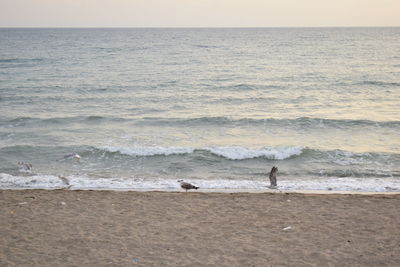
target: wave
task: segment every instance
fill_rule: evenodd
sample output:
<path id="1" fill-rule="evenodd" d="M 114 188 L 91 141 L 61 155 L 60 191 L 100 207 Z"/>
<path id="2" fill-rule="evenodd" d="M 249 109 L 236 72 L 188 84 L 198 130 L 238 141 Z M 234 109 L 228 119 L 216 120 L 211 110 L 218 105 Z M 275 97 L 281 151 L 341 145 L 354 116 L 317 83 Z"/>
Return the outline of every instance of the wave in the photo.
<path id="1" fill-rule="evenodd" d="M 198 152 L 202 152 L 209 153 L 213 155 L 225 158 L 229 160 L 241 160 L 257 158 L 264 158 L 274 160 L 283 160 L 291 157 L 300 155 L 304 149 L 300 147 L 269 147 L 257 149 L 248 148 L 231 146 L 232 147 L 216 147 L 202 148 L 180 147 L 130 147 L 132 148 L 124 147 L 112 147 L 106 146 L 97 148 L 99 149 L 114 153 L 119 152 L 117 153 L 133 156 L 164 156 L 175 155 L 192 154 Z"/>
<path id="2" fill-rule="evenodd" d="M 230 103 L 234 104 L 247 103 L 261 103 L 265 104 L 266 103 L 270 103 L 274 102 L 278 100 L 278 97 L 248 97 L 242 98 L 244 97 L 238 97 L 229 96 L 225 97 L 220 97 L 217 99 L 210 99 L 209 102 L 212 103 L 220 104 L 221 103 Z"/>
<path id="3" fill-rule="evenodd" d="M 340 150 L 321 150 L 295 146 L 285 147 L 271 147 L 253 148 L 232 146 L 196 147 L 177 147 L 143 146 L 124 147 L 106 146 L 95 147 L 91 146 L 34 146 L 21 145 L 0 148 L 0 173 L 6 173 L 0 179 L 0 187 L 15 186 L 41 187 L 45 186 L 56 187 L 63 186 L 63 180 L 56 175 L 88 175 L 82 181 L 76 180 L 75 187 L 94 187 L 137 188 L 141 185 L 145 188 L 159 187 L 164 188 L 164 179 L 174 179 L 178 175 L 185 179 L 198 179 L 208 180 L 218 178 L 228 180 L 220 185 L 206 183 L 202 186 L 213 188 L 220 186 L 231 188 L 236 186 L 232 180 L 247 180 L 250 184 L 243 183 L 239 185 L 247 188 L 255 181 L 265 181 L 270 167 L 274 165 L 279 167 L 279 181 L 295 179 L 299 181 L 313 179 L 324 181 L 337 178 L 380 179 L 382 183 L 389 180 L 394 180 L 400 183 L 400 154 L 380 153 L 358 153 Z M 33 163 L 33 172 L 22 174 L 16 163 L 20 161 Z M 57 161 L 69 153 L 78 153 L 81 157 L 80 162 L 70 161 Z M 136 180 L 141 177 L 159 179 L 161 184 L 154 184 L 150 183 L 138 185 Z M 113 175 L 120 177 L 116 180 L 108 179 Z M 95 184 L 89 185 L 94 178 Z M 104 180 L 98 179 L 105 176 Z M 12 176 L 18 176 L 15 180 Z"/>
<path id="4" fill-rule="evenodd" d="M 211 45 L 198 44 L 194 44 L 193 47 L 202 48 L 219 48 L 219 46 Z"/>
<path id="5" fill-rule="evenodd" d="M 41 126 L 44 124 L 46 125 L 57 124 L 81 123 L 93 123 L 108 122 L 112 121 L 121 122 L 129 121 L 129 119 L 120 118 L 114 117 L 108 117 L 92 115 L 93 116 L 84 116 L 64 117 L 46 118 L 24 117 L 20 117 L 12 119 L 8 119 L 1 121 L 0 119 L 0 126 L 16 127 L 36 125 Z"/>
<path id="6" fill-rule="evenodd" d="M 33 67 L 37 65 L 38 64 L 42 64 L 43 60 L 44 62 L 46 60 L 43 58 L 9 58 L 7 59 L 0 59 L 0 69 L 9 69 L 28 68 Z"/>
<path id="7" fill-rule="evenodd" d="M 313 161 L 317 163 L 326 163 L 333 164 L 339 166 L 376 166 L 374 167 L 383 166 L 388 166 L 391 164 L 395 164 L 397 165 L 400 161 L 400 154 L 393 153 L 375 152 L 363 152 L 359 153 L 342 150 L 338 149 L 332 150 L 325 150 L 309 149 L 308 152 Z"/>
<path id="8" fill-rule="evenodd" d="M 0 63 L 20 63 L 35 62 L 42 61 L 45 59 L 43 58 L 3 58 L 5 59 L 0 59 Z"/>
<path id="9" fill-rule="evenodd" d="M 150 146 L 119 147 L 111 146 L 104 146 L 92 147 L 88 146 L 82 147 L 46 147 L 40 146 L 38 147 L 26 145 L 13 146 L 0 148 L 0 153 L 4 152 L 5 154 L 14 153 L 33 154 L 46 151 L 50 153 L 61 151 L 74 151 L 74 153 L 103 153 L 110 153 L 109 156 L 116 153 L 129 156 L 138 157 L 142 157 L 163 156 L 167 157 L 173 155 L 189 155 L 208 154 L 210 155 L 224 158 L 228 160 L 242 160 L 259 158 L 263 158 L 271 160 L 282 160 L 291 158 L 302 154 L 305 148 L 296 146 L 286 147 L 276 147 L 250 148 L 234 146 L 219 146 L 199 148 L 191 147 L 172 147 Z"/>
<path id="10" fill-rule="evenodd" d="M 236 84 L 228 85 L 212 87 L 211 88 L 219 90 L 223 90 L 246 91 L 257 90 L 270 89 L 279 89 L 283 88 L 283 87 L 279 85 L 267 84 L 255 84 L 243 83 L 240 83 Z"/>
<path id="11" fill-rule="evenodd" d="M 157 146 L 64 146 L 42 146 L 16 145 L 14 146 L 7 146 L 0 148 L 0 153 L 7 153 L 5 154 L 16 153 L 32 154 L 39 153 L 60 153 L 60 151 L 68 153 L 82 153 L 96 157 L 97 154 L 113 157 L 115 153 L 136 157 L 142 157 L 184 155 L 195 156 L 204 155 L 220 157 L 229 160 L 245 160 L 262 158 L 270 160 L 283 160 L 295 158 L 313 163 L 323 164 L 328 163 L 337 166 L 343 166 L 360 165 L 367 166 L 375 163 L 387 166 L 400 163 L 400 154 L 383 152 L 365 152 L 359 153 L 337 149 L 331 150 L 324 150 L 298 146 L 283 146 L 254 148 L 250 147 L 232 146 L 189 147 L 173 146 L 169 147 Z"/>
<path id="12" fill-rule="evenodd" d="M 219 146 L 198 148 L 192 147 L 157 147 L 153 146 L 147 147 L 143 146 L 131 147 L 121 147 L 103 146 L 94 148 L 110 153 L 117 153 L 128 156 L 141 157 L 183 155 L 195 156 L 201 154 L 220 157 L 229 160 L 248 160 L 260 158 L 270 160 L 284 160 L 296 158 L 307 163 L 328 164 L 338 166 L 378 166 L 392 164 L 398 164 L 400 161 L 400 154 L 371 152 L 358 153 L 341 150 L 322 150 L 296 146 L 251 148 L 235 146 Z M 354 169 L 351 174 L 345 175 L 340 171 L 332 176 L 358 176 L 362 177 L 367 176 L 373 176 L 377 175 L 378 177 L 393 176 L 393 171 L 387 173 L 383 172 L 382 175 L 375 170 L 371 170 L 370 175 L 366 173 L 355 174 Z M 321 173 L 316 174 L 321 176 Z"/>
<path id="13" fill-rule="evenodd" d="M 160 126 L 178 126 L 176 127 L 199 126 L 245 126 L 278 127 L 307 128 L 317 128 L 354 129 L 354 127 L 369 127 L 392 128 L 400 128 L 400 121 L 383 121 L 361 120 L 337 119 L 331 119 L 302 117 L 293 119 L 285 118 L 281 119 L 267 118 L 263 119 L 243 118 L 237 119 L 223 116 L 215 117 L 176 118 L 149 117 L 145 117 L 137 119 L 131 118 L 112 117 L 95 115 L 87 116 L 60 117 L 50 118 L 21 117 L 13 118 L 7 118 L 0 120 L 0 126 L 21 127 L 31 125 L 82 123 L 102 123 L 117 122 L 119 123 L 130 122 L 137 125 Z"/>
<path id="14" fill-rule="evenodd" d="M 136 122 L 137 124 L 142 125 L 157 125 L 161 126 L 166 125 L 187 126 L 194 125 L 192 126 L 211 125 L 225 125 L 230 124 L 234 122 L 235 121 L 231 119 L 226 117 L 209 117 L 187 118 L 189 119 L 183 118 L 164 118 L 150 117 L 146 117 Z"/>
<path id="15" fill-rule="evenodd" d="M 194 148 L 178 147 L 130 147 L 132 148 L 126 147 L 119 147 L 105 146 L 103 147 L 98 147 L 98 149 L 114 153 L 118 152 L 118 153 L 127 155 L 132 156 L 154 156 L 161 155 L 166 156 L 173 155 L 186 154 L 190 154 L 194 152 Z"/>
<path id="16" fill-rule="evenodd" d="M 377 161 L 382 162 L 400 159 L 400 154 L 368 152 L 358 153 L 341 150 L 321 150 L 304 147 L 295 146 L 281 147 L 273 147 L 251 148 L 236 146 L 218 146 L 198 148 L 192 147 L 170 147 L 150 146 L 124 147 L 103 146 L 95 148 L 103 151 L 138 157 L 157 156 L 183 155 L 188 154 L 205 153 L 231 160 L 243 160 L 261 158 L 272 160 L 284 160 L 299 156 L 305 156 L 313 160 L 313 162 L 324 163 L 333 163 L 337 165 L 343 166 L 365 164 L 370 164 Z"/>
<path id="17" fill-rule="evenodd" d="M 235 119 L 221 116 L 219 117 L 208 117 L 186 118 L 168 118 L 146 117 L 136 122 L 137 124 L 150 125 L 160 125 L 158 126 L 166 125 L 189 126 L 214 125 L 223 125 L 244 126 L 248 125 L 261 126 L 284 126 L 307 127 L 323 128 L 327 127 L 338 128 L 352 128 L 356 126 L 365 127 L 387 127 L 391 128 L 396 127 L 400 127 L 400 121 L 383 121 L 361 120 L 339 119 L 331 119 L 317 118 L 303 117 L 292 119 L 276 119 L 272 118 L 258 119 L 247 118 L 239 119 Z"/>
<path id="18" fill-rule="evenodd" d="M 400 172 L 395 171 L 373 170 L 369 170 L 347 169 L 341 169 L 327 170 L 323 169 L 316 172 L 309 172 L 309 175 L 313 176 L 328 177 L 338 177 L 343 178 L 347 177 L 358 178 L 399 178 L 400 176 Z"/>
<path id="19" fill-rule="evenodd" d="M 365 81 L 359 84 L 364 85 L 369 85 L 383 87 L 400 87 L 400 83 L 398 82 L 391 82 L 375 81 Z"/>
<path id="20" fill-rule="evenodd" d="M 269 147 L 258 149 L 254 149 L 239 147 L 215 147 L 211 148 L 204 149 L 214 154 L 232 160 L 240 160 L 256 158 L 265 158 L 275 160 L 282 160 L 290 158 L 294 156 L 297 156 L 302 154 L 304 148 L 300 147 Z"/>
<path id="21" fill-rule="evenodd" d="M 0 188 L 9 188 L 13 189 L 17 188 L 32 189 L 54 189 L 65 188 L 83 190 L 91 190 L 95 189 L 110 190 L 127 190 L 138 191 L 143 190 L 182 191 L 176 179 L 162 179 L 152 178 L 148 179 L 140 178 L 118 178 L 112 177 L 100 178 L 96 178 L 85 176 L 74 175 L 63 177 L 52 175 L 42 175 L 22 176 L 0 173 Z M 311 179 L 283 180 L 279 180 L 277 189 L 284 191 L 309 190 L 348 191 L 369 192 L 400 192 L 400 181 L 396 179 L 356 178 L 328 178 L 319 180 Z M 253 190 L 276 191 L 276 189 L 268 189 L 268 183 L 264 180 L 236 180 L 222 179 L 214 180 L 191 179 L 187 181 L 200 187 L 200 190 L 208 190 L 212 191 L 227 190 L 249 191 Z"/>

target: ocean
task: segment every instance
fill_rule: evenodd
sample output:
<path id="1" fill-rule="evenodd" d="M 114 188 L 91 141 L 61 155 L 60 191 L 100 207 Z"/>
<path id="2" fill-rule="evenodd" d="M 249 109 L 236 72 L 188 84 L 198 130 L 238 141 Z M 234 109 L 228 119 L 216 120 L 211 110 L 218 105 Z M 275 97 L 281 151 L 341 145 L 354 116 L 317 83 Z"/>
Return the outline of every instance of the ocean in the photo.
<path id="1" fill-rule="evenodd" d="M 269 184 L 268 173 L 274 165 L 278 167 L 278 190 L 400 191 L 400 27 L 385 28 L 174 28 L 44 29 L 0 28 L 0 188 L 39 188 L 54 189 L 68 186 L 72 189 L 179 190 L 177 180 L 182 179 L 209 190 L 228 189 L 241 190 L 266 189 Z M 63 157 L 71 153 L 79 153 L 80 160 Z M 17 162 L 31 163 L 33 169 L 26 169 Z"/>

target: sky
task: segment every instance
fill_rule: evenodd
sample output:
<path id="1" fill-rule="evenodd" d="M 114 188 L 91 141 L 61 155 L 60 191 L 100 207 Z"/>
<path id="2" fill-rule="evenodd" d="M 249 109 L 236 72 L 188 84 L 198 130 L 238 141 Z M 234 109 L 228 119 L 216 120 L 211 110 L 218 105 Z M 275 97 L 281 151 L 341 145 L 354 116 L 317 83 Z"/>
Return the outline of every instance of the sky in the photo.
<path id="1" fill-rule="evenodd" d="M 0 0 L 0 27 L 307 27 L 362 26 L 400 26 L 400 0 Z"/>

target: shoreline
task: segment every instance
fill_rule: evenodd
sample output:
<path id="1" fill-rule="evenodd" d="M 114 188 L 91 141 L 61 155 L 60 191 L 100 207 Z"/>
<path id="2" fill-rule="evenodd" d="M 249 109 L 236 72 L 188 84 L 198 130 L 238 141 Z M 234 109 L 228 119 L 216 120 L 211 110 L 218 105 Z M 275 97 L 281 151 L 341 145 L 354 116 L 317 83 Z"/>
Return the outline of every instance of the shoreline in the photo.
<path id="1" fill-rule="evenodd" d="M 280 191 L 285 192 L 336 193 L 349 192 L 354 194 L 367 192 L 390 193 L 400 192 L 400 180 L 396 178 L 335 178 L 319 179 L 311 177 L 296 180 L 282 179 L 278 182 L 278 186 L 275 190 L 270 188 L 268 179 L 260 179 L 250 180 L 242 179 L 238 180 L 232 179 L 185 179 L 185 181 L 200 187 L 199 191 L 206 192 L 273 192 Z M 71 190 L 102 190 L 125 191 L 164 191 L 169 192 L 182 190 L 179 185 L 176 178 L 160 179 L 162 178 L 122 178 L 114 177 L 92 178 L 84 176 L 71 176 L 62 177 L 55 175 L 47 175 L 37 174 L 25 176 L 15 175 L 0 173 L 0 189 L 55 189 L 68 188 Z"/>
<path id="2" fill-rule="evenodd" d="M 127 188 L 67 188 L 62 187 L 58 188 L 0 188 L 0 191 L 7 190 L 14 191 L 12 190 L 19 191 L 41 190 L 50 191 L 84 191 L 127 192 L 143 192 L 150 193 L 154 192 L 161 193 L 202 193 L 207 194 L 211 193 L 232 194 L 240 193 L 259 194 L 292 194 L 315 195 L 400 195 L 400 191 L 383 192 L 379 191 L 354 191 L 322 190 L 289 190 L 267 189 L 206 189 L 190 190 L 187 192 L 181 189 L 166 189 L 162 188 L 156 189 L 139 189 L 135 188 L 131 189 Z"/>

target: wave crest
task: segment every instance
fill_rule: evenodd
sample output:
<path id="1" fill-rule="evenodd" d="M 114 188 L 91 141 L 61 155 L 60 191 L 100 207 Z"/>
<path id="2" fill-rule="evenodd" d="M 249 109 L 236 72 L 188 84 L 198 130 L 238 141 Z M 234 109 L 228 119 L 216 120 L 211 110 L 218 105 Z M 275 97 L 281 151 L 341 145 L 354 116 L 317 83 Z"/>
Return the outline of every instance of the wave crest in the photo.
<path id="1" fill-rule="evenodd" d="M 246 159 L 259 158 L 261 157 L 269 159 L 278 160 L 283 160 L 295 156 L 302 154 L 304 148 L 300 147 L 268 147 L 257 149 L 238 147 L 215 147 L 206 149 L 216 155 L 224 157 L 228 159 L 235 160 L 242 160 Z"/>
<path id="2" fill-rule="evenodd" d="M 240 160 L 258 158 L 265 158 L 275 160 L 282 160 L 302 154 L 304 148 L 300 147 L 268 147 L 256 149 L 257 148 L 248 148 L 235 146 L 225 147 L 191 148 L 193 147 L 145 147 L 141 146 L 137 147 L 119 147 L 106 146 L 97 148 L 99 149 L 114 153 L 118 152 L 119 153 L 131 156 L 155 156 L 159 155 L 166 156 L 173 155 L 192 154 L 197 151 L 201 152 L 202 151 L 231 160 Z"/>
<path id="3" fill-rule="evenodd" d="M 103 147 L 99 147 L 99 149 L 114 153 L 119 152 L 117 153 L 125 154 L 131 156 L 150 156 L 163 155 L 167 156 L 175 154 L 188 154 L 193 153 L 194 149 L 193 148 L 177 147 L 141 147 L 143 146 L 135 147 L 121 147 L 105 146 Z"/>
<path id="4" fill-rule="evenodd" d="M 223 116 L 211 117 L 176 118 L 148 117 L 144 117 L 140 119 L 116 117 L 109 117 L 94 115 L 89 116 L 56 117 L 50 118 L 20 117 L 0 119 L 0 125 L 11 127 L 21 127 L 29 125 L 46 125 L 79 123 L 83 124 L 94 123 L 133 123 L 137 125 L 154 126 L 175 126 L 179 127 L 220 126 L 235 127 L 239 126 L 272 127 L 278 127 L 305 128 L 309 129 L 318 128 L 349 129 L 353 130 L 356 127 L 400 128 L 400 121 L 383 121 L 361 120 L 337 119 L 330 119 L 303 117 L 292 119 L 283 119 L 265 118 L 261 119 L 247 118 L 243 118 L 237 119 Z M 148 112 L 155 112 L 153 109 Z"/>
<path id="5" fill-rule="evenodd" d="M 367 85 L 382 87 L 399 87 L 400 85 L 400 83 L 398 82 L 393 82 L 379 81 L 375 81 L 371 80 L 369 81 L 365 81 L 360 84 Z"/>
<path id="6" fill-rule="evenodd" d="M 207 117 L 185 118 L 168 118 L 146 117 L 136 122 L 136 124 L 143 125 L 154 125 L 158 126 L 162 125 L 191 126 L 215 125 L 240 126 L 247 126 L 251 125 L 258 126 L 266 126 L 312 128 L 330 128 L 339 129 L 347 128 L 352 129 L 355 127 L 381 127 L 396 128 L 400 127 L 400 121 L 383 121 L 361 120 L 337 119 L 312 118 L 308 117 L 302 117 L 294 119 L 277 119 L 271 118 L 259 119 L 247 118 L 235 119 L 221 116 L 223 117 Z"/>

